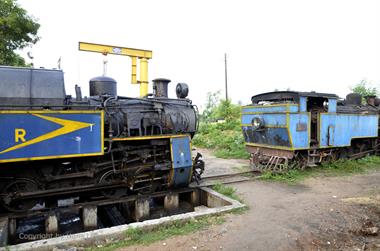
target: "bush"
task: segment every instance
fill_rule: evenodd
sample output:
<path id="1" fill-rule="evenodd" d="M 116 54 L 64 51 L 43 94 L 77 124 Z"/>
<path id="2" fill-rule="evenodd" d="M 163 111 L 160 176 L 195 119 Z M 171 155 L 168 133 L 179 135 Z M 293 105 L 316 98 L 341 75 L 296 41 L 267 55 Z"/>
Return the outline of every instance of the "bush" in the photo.
<path id="1" fill-rule="evenodd" d="M 246 153 L 243 135 L 240 126 L 240 120 L 241 110 L 239 105 L 232 104 L 231 100 L 219 100 L 220 91 L 216 93 L 208 93 L 206 108 L 201 115 L 201 120 L 198 132 L 193 139 L 193 144 L 196 146 L 205 148 L 214 149 L 216 157 L 225 158 L 248 158 L 250 154 Z M 221 123 L 216 122 L 218 118 L 225 121 Z"/>
<path id="2" fill-rule="evenodd" d="M 248 158 L 249 154 L 246 152 L 245 147 L 243 135 L 240 126 L 240 120 L 233 120 L 235 121 L 220 123 L 201 123 L 198 133 L 194 136 L 193 143 L 195 146 L 207 148 L 214 149 L 216 157 L 225 158 Z"/>

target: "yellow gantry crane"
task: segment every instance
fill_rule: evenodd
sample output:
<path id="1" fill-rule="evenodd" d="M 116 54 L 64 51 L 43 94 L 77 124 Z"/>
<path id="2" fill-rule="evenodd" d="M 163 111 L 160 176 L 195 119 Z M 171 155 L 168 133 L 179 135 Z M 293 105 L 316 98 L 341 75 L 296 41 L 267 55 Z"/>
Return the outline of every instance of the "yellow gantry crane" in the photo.
<path id="1" fill-rule="evenodd" d="M 105 45 L 83 42 L 79 42 L 79 50 L 84 51 L 94 52 L 101 53 L 104 55 L 112 54 L 117 55 L 129 56 L 132 62 L 132 66 L 131 83 L 134 84 L 140 84 L 140 97 L 145 97 L 148 93 L 148 60 L 152 58 L 152 51 L 148 50 L 136 49 L 124 47 Z M 140 80 L 137 80 L 137 63 L 138 59 L 140 64 Z"/>

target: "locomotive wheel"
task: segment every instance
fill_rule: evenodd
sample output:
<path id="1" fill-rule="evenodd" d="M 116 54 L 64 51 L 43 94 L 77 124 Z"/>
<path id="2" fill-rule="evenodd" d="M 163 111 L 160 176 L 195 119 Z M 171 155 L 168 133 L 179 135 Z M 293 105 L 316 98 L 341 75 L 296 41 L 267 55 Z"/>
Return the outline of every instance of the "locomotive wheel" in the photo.
<path id="1" fill-rule="evenodd" d="M 265 171 L 264 168 L 265 167 L 262 163 L 261 165 L 260 155 L 257 153 L 253 153 L 255 154 L 251 154 L 250 159 L 250 164 L 253 171 L 257 171 L 261 172 Z"/>
<path id="2" fill-rule="evenodd" d="M 295 161 L 294 161 L 290 167 L 289 169 L 301 170 L 305 170 L 305 169 L 307 166 L 307 161 L 303 160 L 304 159 L 300 159 Z"/>
<path id="3" fill-rule="evenodd" d="M 289 165 L 289 170 L 293 169 L 298 170 L 304 170 L 307 166 L 307 161 L 306 157 L 304 157 L 301 153 L 297 153 L 291 161 L 291 163 Z"/>
<path id="4" fill-rule="evenodd" d="M 99 180 L 99 184 L 104 185 L 111 185 L 114 183 L 119 183 L 124 182 L 124 178 L 122 174 L 120 173 L 116 173 L 112 170 L 109 170 L 102 175 Z M 126 195 L 127 194 L 127 190 L 126 186 L 121 188 L 113 188 L 105 189 L 101 191 L 102 195 L 106 197 L 106 198 L 115 199 L 120 198 Z"/>
<path id="5" fill-rule="evenodd" d="M 325 161 L 322 161 L 328 164 L 330 164 L 334 162 L 338 159 L 338 153 L 335 151 L 334 151 L 330 153 L 332 154 L 330 155 L 325 157 Z"/>
<path id="6" fill-rule="evenodd" d="M 339 149 L 337 155 L 337 159 L 348 159 L 348 154 L 349 154 L 347 149 L 343 148 L 341 149 Z"/>
<path id="7" fill-rule="evenodd" d="M 32 199 L 27 199 L 23 200 L 22 198 L 17 198 L 19 193 L 28 192 L 38 191 L 38 185 L 35 181 L 28 179 L 18 179 L 11 182 L 5 186 L 1 193 L 5 195 L 1 198 L 1 203 L 5 209 L 14 212 L 21 212 L 29 210 L 33 208 L 39 202 Z"/>

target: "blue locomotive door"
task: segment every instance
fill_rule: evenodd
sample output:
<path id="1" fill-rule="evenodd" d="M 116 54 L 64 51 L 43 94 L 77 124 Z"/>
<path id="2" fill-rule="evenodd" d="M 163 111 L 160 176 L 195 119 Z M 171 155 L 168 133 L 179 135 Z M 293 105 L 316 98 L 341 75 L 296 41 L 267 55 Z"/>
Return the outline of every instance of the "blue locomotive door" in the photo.
<path id="1" fill-rule="evenodd" d="M 327 133 L 328 144 L 329 146 L 333 146 L 334 144 L 334 132 L 335 126 L 330 124 L 328 127 L 328 135 Z"/>
<path id="2" fill-rule="evenodd" d="M 188 135 L 183 137 L 178 137 L 169 139 L 171 144 L 172 166 L 171 177 L 170 182 L 172 186 L 181 186 L 188 185 L 192 172 L 192 156 L 190 138 Z"/>

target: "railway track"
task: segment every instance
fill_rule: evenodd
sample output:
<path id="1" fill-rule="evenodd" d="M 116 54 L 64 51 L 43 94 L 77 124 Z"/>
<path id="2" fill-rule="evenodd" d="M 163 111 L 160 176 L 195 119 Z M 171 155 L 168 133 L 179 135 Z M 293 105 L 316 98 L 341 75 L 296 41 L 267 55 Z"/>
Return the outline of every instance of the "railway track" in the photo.
<path id="1" fill-rule="evenodd" d="M 226 184 L 241 182 L 250 180 L 250 179 L 254 178 L 256 179 L 260 177 L 261 173 L 262 172 L 250 170 L 252 171 L 248 171 L 233 173 L 231 173 L 216 175 L 202 177 L 202 180 L 198 183 L 200 184 L 191 184 L 192 188 L 194 186 L 201 187 L 205 187 L 213 185 L 217 183 Z"/>

